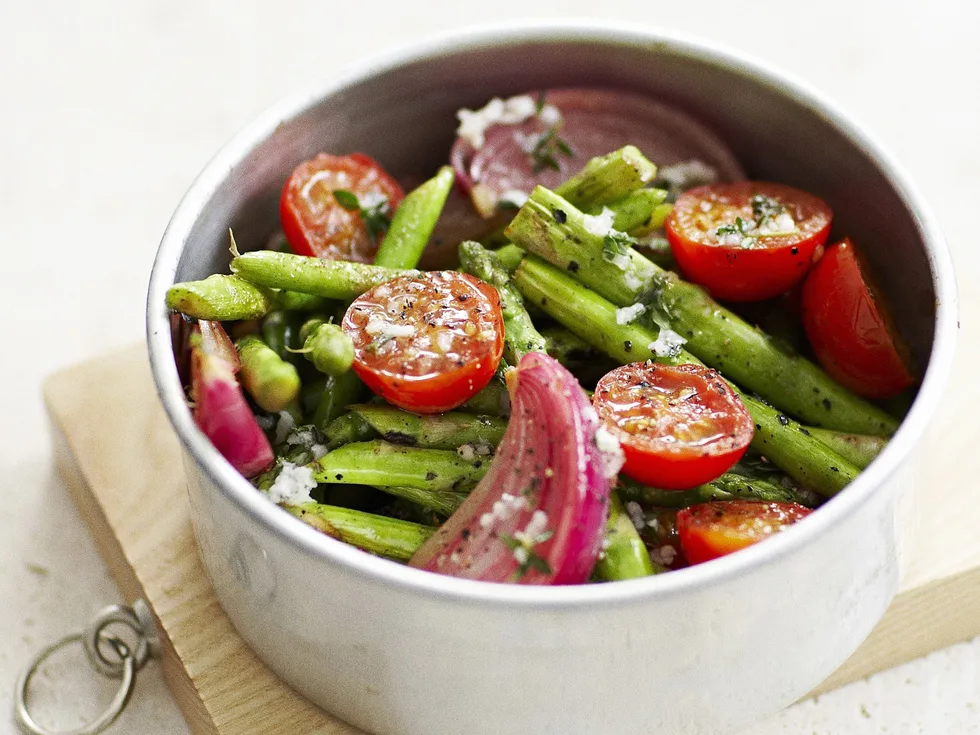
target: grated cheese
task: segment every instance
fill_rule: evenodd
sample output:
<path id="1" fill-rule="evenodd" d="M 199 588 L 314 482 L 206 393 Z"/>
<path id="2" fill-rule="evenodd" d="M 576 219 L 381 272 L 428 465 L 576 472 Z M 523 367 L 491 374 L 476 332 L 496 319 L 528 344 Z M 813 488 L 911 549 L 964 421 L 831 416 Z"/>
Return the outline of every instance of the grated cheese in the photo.
<path id="1" fill-rule="evenodd" d="M 606 260 L 621 270 L 626 271 L 631 263 L 628 255 L 616 253 L 611 256 L 606 256 Z"/>
<path id="2" fill-rule="evenodd" d="M 287 411 L 283 410 L 278 413 L 279 418 L 276 426 L 276 430 L 274 444 L 278 445 L 284 442 L 295 427 L 295 420 Z"/>
<path id="3" fill-rule="evenodd" d="M 673 357 L 679 354 L 681 347 L 686 343 L 686 339 L 672 330 L 665 327 L 660 332 L 656 341 L 649 343 L 649 348 L 653 353 L 659 357 Z"/>
<path id="4" fill-rule="evenodd" d="M 625 509 L 630 519 L 637 531 L 643 530 L 645 523 L 645 515 L 640 505 L 634 501 L 629 501 L 625 503 Z"/>
<path id="5" fill-rule="evenodd" d="M 509 189 L 501 194 L 500 199 L 500 203 L 508 203 L 518 208 L 522 207 L 528 199 L 529 195 L 521 190 L 513 189 Z"/>
<path id="6" fill-rule="evenodd" d="M 614 212 L 607 207 L 604 207 L 599 215 L 583 215 L 583 223 L 584 229 L 591 234 L 602 237 L 613 233 Z"/>
<path id="7" fill-rule="evenodd" d="M 644 283 L 636 274 L 628 271 L 624 273 L 623 279 L 626 286 L 636 293 L 638 291 L 643 287 Z"/>
<path id="8" fill-rule="evenodd" d="M 743 238 L 741 234 L 737 232 L 730 232 L 725 234 L 717 236 L 719 244 L 726 246 L 739 246 L 741 243 Z"/>
<path id="9" fill-rule="evenodd" d="M 718 174 L 716 170 L 702 161 L 695 159 L 689 161 L 659 168 L 656 179 L 666 181 L 673 190 L 682 191 L 701 185 L 713 183 L 718 180 Z"/>
<path id="10" fill-rule="evenodd" d="M 503 493 L 500 499 L 494 502 L 490 511 L 482 514 L 479 521 L 481 528 L 487 529 L 495 523 L 506 521 L 518 511 L 527 507 L 527 501 L 524 497 L 512 495 L 508 493 Z"/>
<path id="11" fill-rule="evenodd" d="M 268 496 L 271 501 L 278 504 L 293 505 L 293 506 L 313 502 L 310 492 L 317 484 L 314 478 L 312 469 L 308 466 L 299 466 L 284 460 L 280 473 L 268 491 Z"/>
<path id="12" fill-rule="evenodd" d="M 494 97 L 480 110 L 461 109 L 456 113 L 459 124 L 456 132 L 458 136 L 465 139 L 477 150 L 484 146 L 486 129 L 496 124 L 515 124 L 523 122 L 537 114 L 537 106 L 535 100 L 529 95 L 520 95 L 504 100 Z"/>
<path id="13" fill-rule="evenodd" d="M 370 317 L 367 324 L 364 329 L 367 334 L 373 335 L 380 334 L 390 337 L 402 337 L 413 336 L 416 332 L 416 328 L 410 324 L 394 324 L 389 322 L 379 315 L 375 314 Z"/>
<path id="14" fill-rule="evenodd" d="M 626 325 L 631 323 L 647 309 L 643 303 L 636 303 L 631 306 L 616 309 L 615 316 L 617 325 Z"/>
<path id="15" fill-rule="evenodd" d="M 675 561 L 677 552 L 675 548 L 671 545 L 667 544 L 660 547 L 652 551 L 651 556 L 653 561 L 663 566 L 670 566 Z"/>
<path id="16" fill-rule="evenodd" d="M 546 126 L 553 127 L 562 121 L 562 117 L 558 108 L 550 104 L 543 105 L 544 106 L 539 114 L 539 118 Z"/>
<path id="17" fill-rule="evenodd" d="M 528 546 L 532 546 L 536 543 L 536 539 L 540 536 L 547 530 L 548 516 L 546 512 L 540 509 L 535 511 L 524 530 L 515 532 L 514 538 Z"/>
<path id="18" fill-rule="evenodd" d="M 779 234 L 788 234 L 796 231 L 796 225 L 795 221 L 790 213 L 784 211 L 774 217 L 764 218 L 762 224 L 755 229 L 754 234 L 769 236 Z"/>
<path id="19" fill-rule="evenodd" d="M 608 480 L 616 477 L 625 462 L 625 455 L 617 438 L 601 425 L 597 429 L 595 435 L 595 444 L 600 453 L 603 464 L 604 475 Z"/>
<path id="20" fill-rule="evenodd" d="M 435 339 L 437 348 L 442 352 L 445 353 L 449 352 L 452 348 L 455 337 L 453 332 L 446 330 L 442 330 L 437 333 Z"/>

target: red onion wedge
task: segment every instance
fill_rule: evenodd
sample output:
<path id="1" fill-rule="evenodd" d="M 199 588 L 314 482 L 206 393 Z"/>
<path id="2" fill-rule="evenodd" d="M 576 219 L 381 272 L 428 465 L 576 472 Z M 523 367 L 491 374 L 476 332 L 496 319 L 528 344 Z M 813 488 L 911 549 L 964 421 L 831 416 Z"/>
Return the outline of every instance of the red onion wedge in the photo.
<path id="1" fill-rule="evenodd" d="M 461 506 L 412 557 L 410 565 L 446 575 L 485 581 L 544 585 L 583 583 L 588 579 L 601 549 L 611 488 L 623 459 L 617 442 L 605 432 L 578 381 L 559 363 L 545 354 L 529 353 L 506 376 L 512 404 L 510 422 L 489 471 Z"/>
<path id="2" fill-rule="evenodd" d="M 274 454 L 268 439 L 257 423 L 235 377 L 239 364 L 237 353 L 220 323 L 201 321 L 191 336 L 191 372 L 195 422 L 223 456 L 247 479 L 267 468 L 274 460 Z M 228 345 L 234 354 L 233 363 L 227 352 Z"/>
<path id="3" fill-rule="evenodd" d="M 460 111 L 461 125 L 450 156 L 458 184 L 469 193 L 478 212 L 490 217 L 502 199 L 521 205 L 518 194 L 528 195 L 537 183 L 552 189 L 579 170 L 591 159 L 632 143 L 662 170 L 682 163 L 713 171 L 717 181 L 735 181 L 746 177 L 733 153 L 710 129 L 674 105 L 620 89 L 548 89 L 544 94 L 544 105 L 537 105 L 539 92 L 490 103 L 480 111 Z M 559 140 L 570 149 L 572 156 L 558 146 Z M 555 135 L 542 141 L 553 130 Z"/>
<path id="4" fill-rule="evenodd" d="M 208 355 L 220 358 L 228 364 L 233 374 L 237 374 L 241 366 L 240 357 L 231 339 L 220 322 L 201 320 L 197 324 L 200 335 L 200 347 Z"/>

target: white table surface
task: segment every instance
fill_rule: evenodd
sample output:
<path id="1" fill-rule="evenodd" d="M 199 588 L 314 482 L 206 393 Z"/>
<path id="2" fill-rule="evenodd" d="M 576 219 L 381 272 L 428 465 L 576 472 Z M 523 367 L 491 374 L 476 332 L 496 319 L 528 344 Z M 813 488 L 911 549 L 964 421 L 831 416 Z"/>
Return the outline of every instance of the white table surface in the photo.
<path id="1" fill-rule="evenodd" d="M 390 2 L 203 0 L 194 3 L 147 0 L 36 1 L 0 0 L 0 305 L 4 314 L 0 331 L 0 475 L 3 495 L 0 520 L 0 732 L 14 731 L 8 716 L 15 674 L 38 648 L 81 624 L 119 595 L 52 466 L 48 432 L 39 392 L 42 379 L 52 371 L 142 340 L 144 291 L 156 245 L 179 196 L 216 149 L 254 115 L 296 86 L 330 76 L 331 70 L 382 48 L 464 24 L 521 17 L 575 15 L 656 23 L 728 43 L 781 66 L 818 86 L 874 130 L 908 168 L 940 217 L 955 255 L 963 296 L 963 339 L 976 339 L 976 276 L 980 274 L 977 234 L 980 157 L 980 40 L 980 5 L 973 0 L 824 0 L 812 3 L 757 0 L 656 3 L 645 0 L 527 0 Z M 743 735 L 980 732 L 980 638 L 803 703 L 747 730 Z M 87 679 L 78 650 L 54 659 L 38 682 L 36 699 L 46 724 L 74 727 L 110 696 L 112 685 Z M 153 662 L 140 675 L 131 706 L 112 731 L 151 734 L 188 732 Z"/>

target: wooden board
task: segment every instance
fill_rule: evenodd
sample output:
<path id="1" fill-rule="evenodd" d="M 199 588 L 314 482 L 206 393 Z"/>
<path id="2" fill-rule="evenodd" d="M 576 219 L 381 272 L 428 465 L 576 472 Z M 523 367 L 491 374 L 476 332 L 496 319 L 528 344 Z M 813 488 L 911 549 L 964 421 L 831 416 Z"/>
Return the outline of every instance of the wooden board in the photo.
<path id="1" fill-rule="evenodd" d="M 177 440 L 157 399 L 143 348 L 137 347 L 60 372 L 47 380 L 44 393 L 53 424 L 57 463 L 122 593 L 129 601 L 142 597 L 150 603 L 161 629 L 164 675 L 193 732 L 244 735 L 286 731 L 292 735 L 357 735 L 361 732 L 320 710 L 281 682 L 242 642 L 221 609 L 198 558 L 191 527 Z M 814 693 L 825 691 L 980 633 L 980 505 L 974 502 L 970 478 L 975 471 L 970 462 L 956 461 L 968 454 L 971 436 L 948 430 L 946 441 L 929 449 L 930 465 L 934 468 L 922 507 L 921 541 L 906 581 L 888 613 L 862 647 Z M 953 413 L 966 419 L 972 396 L 960 396 Z"/>

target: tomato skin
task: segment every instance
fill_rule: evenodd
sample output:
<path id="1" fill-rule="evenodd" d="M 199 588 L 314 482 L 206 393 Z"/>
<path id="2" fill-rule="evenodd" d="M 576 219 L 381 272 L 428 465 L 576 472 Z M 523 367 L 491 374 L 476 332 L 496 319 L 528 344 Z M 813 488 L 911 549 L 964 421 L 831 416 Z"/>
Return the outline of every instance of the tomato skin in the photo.
<path id="1" fill-rule="evenodd" d="M 688 562 L 693 565 L 726 555 L 761 541 L 809 515 L 812 511 L 804 506 L 793 503 L 754 501 L 714 501 L 685 508 L 678 512 L 677 519 L 678 531 L 681 545 Z"/>
<path id="2" fill-rule="evenodd" d="M 846 238 L 841 242 L 829 247 L 804 282 L 802 293 L 802 319 L 805 331 L 820 363 L 833 378 L 854 392 L 869 398 L 886 398 L 897 394 L 915 382 L 899 348 L 899 342 L 893 335 L 882 303 L 875 298 L 875 291 L 864 275 L 853 244 Z"/>
<path id="3" fill-rule="evenodd" d="M 649 361 L 622 366 L 605 375 L 597 384 L 593 400 L 597 412 L 605 427 L 619 440 L 625 455 L 624 474 L 642 483 L 665 489 L 687 489 L 717 478 L 732 466 L 744 453 L 752 439 L 754 424 L 741 400 L 718 373 L 704 366 L 689 364 L 675 366 L 659 365 Z"/>
<path id="4" fill-rule="evenodd" d="M 341 189 L 350 191 L 360 198 L 366 195 L 380 195 L 387 198 L 390 212 L 394 212 L 404 197 L 401 187 L 377 162 L 364 154 L 356 153 L 345 156 L 337 156 L 321 153 L 311 159 L 303 162 L 296 167 L 285 183 L 280 198 L 280 221 L 288 242 L 295 253 L 332 260 L 345 260 L 368 263 L 372 261 L 378 245 L 372 238 L 359 213 L 344 209 L 334 197 L 331 191 Z"/>
<path id="5" fill-rule="evenodd" d="M 498 292 L 491 286 L 470 275 L 451 271 L 425 272 L 418 276 L 402 276 L 377 286 L 356 299 L 346 312 L 342 327 L 355 344 L 353 369 L 371 390 L 393 404 L 406 410 L 424 414 L 445 412 L 459 406 L 485 387 L 495 373 L 503 352 L 503 319 Z M 375 320 L 411 330 L 411 334 L 390 338 L 370 325 Z"/>
<path id="6" fill-rule="evenodd" d="M 803 279 L 812 262 L 815 251 L 827 241 L 833 217 L 830 208 L 820 199 L 795 188 L 776 183 L 744 181 L 732 184 L 715 184 L 692 189 L 680 196 L 665 224 L 666 234 L 674 257 L 686 278 L 704 287 L 717 299 L 738 302 L 761 300 L 779 295 Z M 737 244 L 721 244 L 715 234 L 718 227 L 734 223 L 737 215 L 748 222 L 753 216 L 751 200 L 754 195 L 761 195 L 781 204 L 793 218 L 797 229 L 793 233 L 754 237 L 755 246 L 744 248 Z"/>

